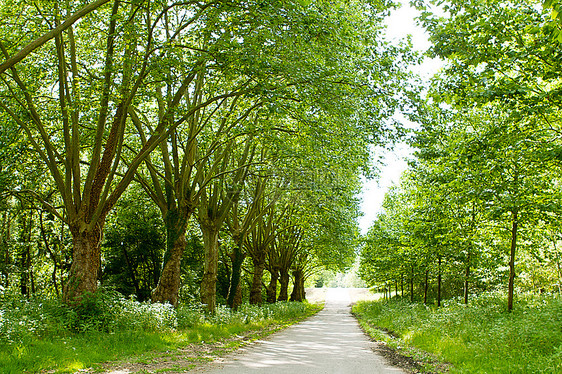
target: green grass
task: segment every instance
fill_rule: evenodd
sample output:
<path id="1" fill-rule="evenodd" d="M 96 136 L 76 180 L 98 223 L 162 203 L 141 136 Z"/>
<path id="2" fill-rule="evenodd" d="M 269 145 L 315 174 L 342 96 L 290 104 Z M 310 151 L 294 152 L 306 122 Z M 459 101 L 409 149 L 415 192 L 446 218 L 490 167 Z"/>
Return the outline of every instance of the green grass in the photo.
<path id="1" fill-rule="evenodd" d="M 220 306 L 214 315 L 207 314 L 199 306 L 181 306 L 176 310 L 167 305 L 139 303 L 114 294 L 101 294 L 93 297 L 81 308 L 71 309 L 54 300 L 26 300 L 18 298 L 0 298 L 0 369 L 1 374 L 18 373 L 35 373 L 45 371 L 60 373 L 72 373 L 85 368 L 98 367 L 100 363 L 131 357 L 149 361 L 165 352 L 172 355 L 178 349 L 193 343 L 211 343 L 226 340 L 234 336 L 278 328 L 288 325 L 313 314 L 319 310 L 320 306 L 303 303 L 280 303 L 261 307 L 244 304 L 237 313 Z M 241 343 L 234 340 L 224 346 L 231 349 Z"/>
<path id="2" fill-rule="evenodd" d="M 374 338 L 385 341 L 393 347 L 414 347 L 435 355 L 438 359 L 452 364 L 451 373 L 562 373 L 562 299 L 553 297 L 544 297 L 528 295 L 519 297 L 514 312 L 508 313 L 505 309 L 506 301 L 501 294 L 487 294 L 473 299 L 469 306 L 456 301 L 450 301 L 439 309 L 396 299 L 358 303 L 353 310 L 364 327 Z M 381 332 L 380 328 L 391 331 L 398 337 L 393 337 Z"/>

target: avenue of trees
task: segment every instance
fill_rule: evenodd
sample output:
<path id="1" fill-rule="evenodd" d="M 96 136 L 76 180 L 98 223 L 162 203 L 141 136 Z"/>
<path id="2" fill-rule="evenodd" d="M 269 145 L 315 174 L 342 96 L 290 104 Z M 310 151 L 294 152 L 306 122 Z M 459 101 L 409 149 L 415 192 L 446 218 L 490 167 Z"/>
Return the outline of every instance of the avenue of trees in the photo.
<path id="1" fill-rule="evenodd" d="M 383 19 L 394 6 L 390 0 L 244 1 L 214 0 L 190 1 L 91 1 L 0 1 L 0 247 L 0 286 L 2 292 L 53 295 L 73 306 L 102 285 L 145 301 L 177 303 L 196 299 L 214 311 L 218 299 L 234 308 L 245 299 L 253 303 L 304 299 L 304 281 L 318 269 L 344 269 L 352 264 L 357 240 L 358 195 L 361 175 L 370 174 L 372 145 L 383 145 L 398 132 L 389 119 L 397 109 L 410 109 L 414 93 L 406 65 L 415 58 L 405 46 L 395 47 L 382 39 Z"/>
<path id="2" fill-rule="evenodd" d="M 444 66 L 431 82 L 426 100 L 412 118 L 420 125 L 410 139 L 414 154 L 400 184 L 387 193 L 382 211 L 368 233 L 362 255 L 361 274 L 371 284 L 416 300 L 439 305 L 444 298 L 461 297 L 468 304 L 471 295 L 487 290 L 504 290 L 508 295 L 507 310 L 515 308 L 517 290 L 541 293 L 560 293 L 562 285 L 561 167 L 562 149 L 560 119 L 562 78 L 561 72 L 562 52 L 560 41 L 560 5 L 555 1 L 546 1 L 544 6 L 534 1 L 440 1 L 440 10 L 435 13 L 419 4 L 423 11 L 420 21 L 429 33 L 432 46 L 428 53 L 443 60 Z"/>

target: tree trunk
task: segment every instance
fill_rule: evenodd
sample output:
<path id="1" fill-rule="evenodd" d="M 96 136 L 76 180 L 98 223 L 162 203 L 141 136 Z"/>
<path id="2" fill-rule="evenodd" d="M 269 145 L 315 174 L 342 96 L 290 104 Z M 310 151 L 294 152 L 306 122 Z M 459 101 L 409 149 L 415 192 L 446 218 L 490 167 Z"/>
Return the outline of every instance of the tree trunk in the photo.
<path id="1" fill-rule="evenodd" d="M 185 232 L 177 237 L 166 255 L 163 268 L 158 283 L 151 296 L 152 302 L 169 303 L 176 308 L 178 304 L 178 299 L 181 280 L 181 262 L 186 246 Z"/>
<path id="2" fill-rule="evenodd" d="M 240 304 L 236 305 L 236 297 L 239 292 L 241 292 L 240 283 L 241 272 L 242 268 L 242 264 L 246 256 L 243 252 L 238 244 L 234 249 L 234 251 L 231 257 L 232 261 L 232 270 L 227 300 L 227 303 L 231 309 L 236 309 Z"/>
<path id="3" fill-rule="evenodd" d="M 70 227 L 73 246 L 73 258 L 69 273 L 69 277 L 63 289 L 63 298 L 64 302 L 71 305 L 79 303 L 86 294 L 94 293 L 98 287 L 98 281 L 101 262 L 101 239 L 102 227 L 97 226 L 92 230 L 87 230 L 81 231 L 79 225 Z"/>
<path id="4" fill-rule="evenodd" d="M 442 263 L 442 259 L 443 258 L 439 257 L 438 262 L 438 279 L 437 306 L 440 307 L 441 305 L 441 296 L 442 278 L 442 271 L 441 267 Z"/>
<path id="5" fill-rule="evenodd" d="M 288 299 L 288 286 L 290 279 L 289 274 L 287 270 L 282 269 L 281 271 L 280 269 L 280 290 L 279 295 L 277 300 L 280 301 L 287 301 Z"/>
<path id="6" fill-rule="evenodd" d="M 411 276 L 410 283 L 410 301 L 413 302 L 414 302 L 414 267 L 412 266 Z"/>
<path id="7" fill-rule="evenodd" d="M 469 296 L 469 285 L 470 269 L 471 251 L 469 250 L 467 255 L 467 259 L 465 271 L 464 292 L 464 304 L 466 305 L 468 304 Z"/>
<path id="8" fill-rule="evenodd" d="M 204 225 L 200 225 L 203 236 L 204 250 L 205 254 L 203 278 L 201 284 L 201 302 L 206 306 L 207 310 L 214 313 L 216 309 L 216 288 L 218 268 L 218 247 L 219 229 L 213 225 Z"/>
<path id="9" fill-rule="evenodd" d="M 23 245 L 23 247 L 20 253 L 20 286 L 21 294 L 25 296 L 30 296 L 30 286 L 33 294 L 33 277 L 31 263 L 31 241 L 33 221 L 33 217 L 30 212 L 29 219 L 27 219 L 27 214 L 24 214 L 22 220 L 20 240 Z"/>
<path id="10" fill-rule="evenodd" d="M 294 279 L 294 283 L 293 290 L 291 294 L 290 301 L 294 301 L 301 302 L 305 300 L 305 296 L 304 283 L 305 282 L 304 275 L 302 271 L 303 270 L 295 270 L 293 273 Z"/>
<path id="11" fill-rule="evenodd" d="M 517 238 L 518 220 L 518 211 L 516 210 L 512 212 L 512 219 L 511 242 L 509 268 L 510 272 L 509 273 L 508 296 L 508 310 L 510 313 L 513 309 L 514 290 L 515 268 L 516 242 Z"/>
<path id="12" fill-rule="evenodd" d="M 429 282 L 429 270 L 426 270 L 425 275 L 424 292 L 424 304 L 427 304 L 427 298 Z"/>
<path id="13" fill-rule="evenodd" d="M 262 293 L 262 285 L 263 273 L 265 269 L 265 252 L 261 252 L 258 256 L 252 258 L 254 270 L 250 292 L 250 304 L 260 304 L 263 302 Z"/>
<path id="14" fill-rule="evenodd" d="M 191 215 L 189 211 L 181 211 L 178 209 L 171 209 L 166 212 L 164 219 L 166 227 L 166 253 L 164 257 L 162 270 L 156 287 L 152 292 L 151 298 L 152 302 L 169 303 L 176 308 L 178 304 L 179 291 L 181 284 L 181 264 L 184 252 L 187 244 L 185 236 L 188 221 Z"/>
<path id="15" fill-rule="evenodd" d="M 267 295 L 267 300 L 266 298 L 267 303 L 275 303 L 277 300 L 277 284 L 279 277 L 279 272 L 277 269 L 273 269 L 275 270 L 270 271 L 271 275 L 270 283 L 269 284 L 266 291 Z"/>

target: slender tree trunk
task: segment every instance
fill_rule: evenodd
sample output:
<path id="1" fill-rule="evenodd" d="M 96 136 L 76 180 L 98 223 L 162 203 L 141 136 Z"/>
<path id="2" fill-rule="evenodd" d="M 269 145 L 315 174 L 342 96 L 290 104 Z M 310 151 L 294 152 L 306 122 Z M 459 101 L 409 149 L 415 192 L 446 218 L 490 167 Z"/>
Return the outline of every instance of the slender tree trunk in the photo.
<path id="1" fill-rule="evenodd" d="M 438 262 L 438 279 L 437 306 L 440 307 L 441 305 L 442 277 L 442 259 L 443 258 L 439 257 Z"/>
<path id="2" fill-rule="evenodd" d="M 554 249 L 556 252 L 556 267 L 558 271 L 558 295 L 562 295 L 562 267 L 560 264 L 560 254 L 556 248 L 556 241 L 554 244 Z"/>
<path id="3" fill-rule="evenodd" d="M 1 247 L 4 251 L 3 260 L 4 266 L 0 267 L 2 270 L 2 284 L 7 288 L 9 285 L 9 275 L 8 271 L 10 262 L 11 262 L 11 258 L 8 244 L 11 239 L 10 226 L 10 222 L 8 218 L 8 213 L 4 211 L 2 222 L 2 233 L 1 231 L 2 236 L 0 240 Z"/>
<path id="4" fill-rule="evenodd" d="M 85 295 L 94 293 L 97 289 L 101 262 L 101 239 L 102 227 L 97 226 L 92 230 L 81 230 L 79 225 L 73 225 L 70 230 L 72 236 L 73 250 L 73 258 L 69 273 L 69 277 L 63 289 L 63 300 L 68 304 L 73 305 L 79 303 Z"/>
<path id="5" fill-rule="evenodd" d="M 424 287 L 424 304 L 427 304 L 427 298 L 429 282 L 429 270 L 426 270 L 425 274 Z"/>
<path id="6" fill-rule="evenodd" d="M 413 302 L 414 302 L 414 267 L 412 266 L 411 274 L 410 285 L 410 301 Z"/>
<path id="7" fill-rule="evenodd" d="M 231 309 L 235 309 L 240 305 L 235 303 L 237 292 L 241 292 L 240 285 L 240 281 L 242 268 L 242 264 L 245 258 L 245 255 L 238 244 L 234 249 L 231 257 L 232 261 L 232 269 L 228 294 L 227 303 Z"/>
<path id="8" fill-rule="evenodd" d="M 269 272 L 271 273 L 271 278 L 268 286 L 266 290 L 267 297 L 266 299 L 267 303 L 275 303 L 277 300 L 277 284 L 279 277 L 279 272 L 276 268 Z"/>
<path id="9" fill-rule="evenodd" d="M 402 272 L 401 277 L 401 296 L 404 297 L 404 275 Z"/>
<path id="10" fill-rule="evenodd" d="M 513 309 L 514 290 L 515 270 L 515 266 L 516 246 L 517 240 L 518 218 L 518 211 L 516 210 L 512 212 L 512 219 L 511 242 L 509 268 L 508 298 L 508 310 L 510 313 Z"/>
<path id="11" fill-rule="evenodd" d="M 469 285 L 470 271 L 471 253 L 470 248 L 467 255 L 467 256 L 465 272 L 464 291 L 464 304 L 468 306 L 469 296 Z"/>
<path id="12" fill-rule="evenodd" d="M 201 224 L 201 229 L 203 236 L 205 254 L 204 269 L 204 273 L 201 285 L 201 301 L 211 313 L 216 311 L 216 288 L 218 269 L 218 245 L 219 229 L 213 225 L 205 225 Z"/>
<path id="13" fill-rule="evenodd" d="M 250 304 L 260 304 L 263 302 L 262 293 L 262 285 L 263 273 L 265 269 L 265 252 L 262 251 L 259 255 L 252 258 L 253 266 L 254 270 L 250 292 Z"/>
<path id="14" fill-rule="evenodd" d="M 32 258 L 31 251 L 31 241 L 33 221 L 33 217 L 30 212 L 28 220 L 26 215 L 24 215 L 22 221 L 21 236 L 21 240 L 23 243 L 23 247 L 20 256 L 20 286 L 21 294 L 28 297 L 30 293 L 34 293 L 34 283 L 31 262 Z"/>
<path id="15" fill-rule="evenodd" d="M 290 279 L 289 275 L 288 270 L 282 269 L 280 271 L 280 290 L 279 295 L 277 300 L 280 301 L 287 301 L 288 299 L 288 287 Z"/>

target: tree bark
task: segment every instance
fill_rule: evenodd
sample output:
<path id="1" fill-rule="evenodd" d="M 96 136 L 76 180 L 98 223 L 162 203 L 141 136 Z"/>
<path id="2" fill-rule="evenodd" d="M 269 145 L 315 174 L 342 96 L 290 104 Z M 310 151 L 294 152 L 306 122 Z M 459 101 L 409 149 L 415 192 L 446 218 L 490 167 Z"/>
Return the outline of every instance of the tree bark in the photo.
<path id="1" fill-rule="evenodd" d="M 410 301 L 413 302 L 414 302 L 414 268 L 412 265 L 412 269 L 410 283 Z"/>
<path id="2" fill-rule="evenodd" d="M 254 270 L 250 292 L 250 304 L 260 304 L 263 302 L 262 293 L 262 285 L 263 273 L 265 269 L 265 261 L 266 255 L 264 251 L 257 256 L 254 256 L 252 259 Z"/>
<path id="3" fill-rule="evenodd" d="M 443 258 L 439 257 L 438 262 L 438 279 L 437 306 L 440 307 L 441 305 L 441 298 L 442 276 L 442 268 L 441 270 L 442 263 L 442 259 Z"/>
<path id="4" fill-rule="evenodd" d="M 429 282 L 429 270 L 426 270 L 425 274 L 424 287 L 424 304 L 427 304 L 427 298 Z"/>
<path id="5" fill-rule="evenodd" d="M 269 272 L 271 273 L 271 278 L 268 286 L 266 291 L 267 297 L 266 299 L 267 303 L 275 303 L 277 300 L 277 284 L 279 277 L 279 272 L 276 268 Z"/>
<path id="6" fill-rule="evenodd" d="M 305 293 L 304 284 L 305 280 L 303 271 L 301 270 L 295 270 L 293 273 L 294 278 L 294 282 L 293 291 L 292 290 L 290 301 L 294 301 L 301 302 L 305 300 Z"/>
<path id="7" fill-rule="evenodd" d="M 181 263 L 186 245 L 185 233 L 183 233 L 174 241 L 172 248 L 167 254 L 161 274 L 158 283 L 151 296 L 152 302 L 168 303 L 177 308 L 179 294 L 181 275 Z"/>
<path id="8" fill-rule="evenodd" d="M 167 247 L 162 270 L 156 287 L 153 291 L 151 297 L 152 302 L 169 303 L 175 307 L 178 305 L 179 291 L 181 284 L 181 263 L 185 249 L 187 244 L 185 236 L 186 229 L 191 213 L 189 212 L 179 212 L 178 209 L 170 209 L 166 214 L 164 220 L 166 225 L 167 239 L 166 247 Z"/>
<path id="9" fill-rule="evenodd" d="M 73 250 L 73 260 L 70 268 L 69 277 L 64 287 L 63 296 L 65 303 L 72 305 L 79 304 L 84 296 L 90 294 L 95 293 L 98 287 L 98 281 L 101 262 L 101 241 L 102 227 L 96 226 L 91 230 L 81 230 L 79 225 L 71 225 L 70 230 L 72 236 Z"/>
<path id="10" fill-rule="evenodd" d="M 469 250 L 467 256 L 465 272 L 464 291 L 464 304 L 467 305 L 469 300 L 469 284 L 470 270 L 471 252 L 469 248 Z"/>
<path id="11" fill-rule="evenodd" d="M 277 300 L 280 301 L 287 301 L 288 299 L 288 286 L 290 279 L 288 271 L 284 269 L 280 269 L 280 280 L 279 278 L 280 285 L 280 290 L 279 295 Z"/>
<path id="12" fill-rule="evenodd" d="M 235 309 L 240 305 L 237 301 L 237 295 L 241 293 L 240 282 L 242 268 L 242 264 L 245 258 L 245 255 L 238 244 L 234 249 L 234 251 L 231 257 L 232 261 L 232 270 L 227 300 L 227 304 L 228 304 L 230 308 Z"/>
<path id="13" fill-rule="evenodd" d="M 513 309 L 514 293 L 515 265 L 516 247 L 517 238 L 518 220 L 518 211 L 512 211 L 512 219 L 511 242 L 510 254 L 509 267 L 509 272 L 508 295 L 508 310 L 510 313 Z"/>
<path id="14" fill-rule="evenodd" d="M 203 236 L 204 247 L 205 251 L 204 272 L 201 284 L 201 301 L 206 307 L 208 311 L 214 313 L 216 309 L 216 288 L 218 268 L 218 247 L 219 229 L 213 225 L 206 225 L 202 224 L 200 225 Z"/>

